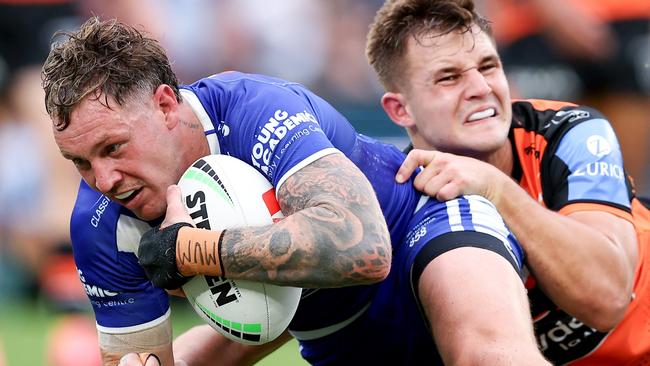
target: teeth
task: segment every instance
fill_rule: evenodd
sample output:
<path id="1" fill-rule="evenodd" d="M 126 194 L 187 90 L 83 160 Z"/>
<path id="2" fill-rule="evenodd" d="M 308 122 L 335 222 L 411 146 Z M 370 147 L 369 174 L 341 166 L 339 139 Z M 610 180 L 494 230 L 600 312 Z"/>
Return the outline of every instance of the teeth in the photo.
<path id="1" fill-rule="evenodd" d="M 493 116 L 495 112 L 494 108 L 489 108 L 485 110 L 480 112 L 473 113 L 468 119 L 468 121 L 473 121 Z"/>
<path id="2" fill-rule="evenodd" d="M 122 200 L 127 198 L 132 195 L 135 191 L 136 190 L 130 190 L 132 191 L 128 191 L 120 195 L 115 196 L 116 199 Z"/>

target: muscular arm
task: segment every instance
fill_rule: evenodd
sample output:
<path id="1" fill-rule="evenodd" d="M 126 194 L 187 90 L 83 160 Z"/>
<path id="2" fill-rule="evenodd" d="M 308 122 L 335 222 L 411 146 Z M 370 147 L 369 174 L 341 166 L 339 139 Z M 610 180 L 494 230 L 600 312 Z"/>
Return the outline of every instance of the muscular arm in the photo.
<path id="1" fill-rule="evenodd" d="M 584 323 L 602 331 L 611 330 L 623 317 L 631 298 L 635 267 L 637 258 L 636 237 L 633 225 L 624 219 L 604 211 L 578 211 L 565 216 L 545 208 L 535 201 L 512 180 L 508 178 L 500 180 L 503 191 L 496 193 L 492 201 L 524 248 L 529 266 L 542 289 L 558 306 Z"/>
<path id="2" fill-rule="evenodd" d="M 575 212 L 566 216 L 543 207 L 508 176 L 493 166 L 475 159 L 437 152 L 413 150 L 400 171 L 406 177 L 419 165 L 428 166 L 415 180 L 415 187 L 443 200 L 463 194 L 480 194 L 492 201 L 526 252 L 528 264 L 542 289 L 561 308 L 589 326 L 605 331 L 611 329 L 621 320 L 630 301 L 637 256 L 636 237 L 632 224 L 606 211 L 589 211 Z"/>
<path id="3" fill-rule="evenodd" d="M 287 179 L 277 193 L 279 204 L 287 217 L 277 224 L 255 229 L 228 230 L 224 236 L 221 253 L 226 275 L 233 278 L 239 278 L 305 287 L 330 287 L 377 282 L 388 274 L 391 258 L 390 240 L 384 219 L 372 188 L 365 178 L 351 162 L 338 153 L 320 159 L 297 172 Z"/>
<path id="4" fill-rule="evenodd" d="M 205 261 L 201 254 L 190 251 L 184 252 L 177 264 L 180 273 L 186 276 L 199 274 L 221 276 L 221 266 L 226 277 L 301 287 L 335 287 L 371 283 L 382 280 L 389 272 L 391 260 L 390 237 L 379 205 L 371 185 L 359 170 L 342 154 L 330 154 L 315 161 L 291 175 L 277 191 L 278 202 L 286 218 L 274 225 L 227 229 L 222 237 L 220 232 L 185 227 L 181 229 L 178 240 L 183 242 L 194 241 L 191 235 L 201 235 L 200 242 L 206 242 L 209 248 L 207 252 L 220 254 L 221 265 L 199 265 Z M 178 199 L 168 197 L 169 204 L 164 226 L 179 221 L 191 221 L 186 212 L 180 208 L 185 218 L 178 218 Z"/>
<path id="5" fill-rule="evenodd" d="M 238 343 L 228 339 L 218 333 L 208 325 L 201 325 L 193 328 L 182 334 L 174 340 L 173 346 L 175 359 L 180 365 L 182 360 L 189 366 L 235 365 L 239 366 L 246 365 L 252 365 L 259 361 L 291 339 L 291 337 L 287 331 L 271 342 L 261 345 L 255 346 Z"/>
<path id="6" fill-rule="evenodd" d="M 428 264 L 421 276 L 418 284 L 420 301 L 430 324 L 438 348 L 445 364 L 454 365 L 548 365 L 536 347 L 526 293 L 521 280 L 509 262 L 496 253 L 480 248 L 464 247 L 452 250 L 441 255 Z"/>

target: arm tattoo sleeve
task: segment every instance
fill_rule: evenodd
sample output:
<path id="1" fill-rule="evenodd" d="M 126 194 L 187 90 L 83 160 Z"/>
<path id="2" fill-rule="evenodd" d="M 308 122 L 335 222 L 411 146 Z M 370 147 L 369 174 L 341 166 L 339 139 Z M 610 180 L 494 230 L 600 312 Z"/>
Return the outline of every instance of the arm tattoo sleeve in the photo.
<path id="1" fill-rule="evenodd" d="M 228 277 L 246 279 L 300 287 L 336 287 L 376 282 L 382 280 L 388 273 L 391 260 L 390 238 L 383 216 L 372 187 L 360 171 L 346 158 L 338 153 L 321 158 L 289 177 L 277 193 L 280 205 L 286 218 L 276 224 L 257 228 L 229 229 L 223 237 L 221 252 L 224 269 Z"/>

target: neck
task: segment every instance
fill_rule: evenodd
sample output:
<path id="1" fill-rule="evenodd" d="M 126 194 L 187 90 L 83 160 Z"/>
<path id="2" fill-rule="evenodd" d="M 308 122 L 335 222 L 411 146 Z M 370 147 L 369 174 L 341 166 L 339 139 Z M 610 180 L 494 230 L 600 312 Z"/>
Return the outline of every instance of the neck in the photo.
<path id="1" fill-rule="evenodd" d="M 186 141 L 188 149 L 187 153 L 190 163 L 200 158 L 211 154 L 209 144 L 204 132 L 203 126 L 194 112 L 187 103 L 183 103 L 181 108 L 180 121 L 181 128 L 183 132 L 183 140 Z"/>
<path id="2" fill-rule="evenodd" d="M 457 151 L 442 151 L 459 155 L 463 155 L 483 161 L 496 167 L 509 176 L 512 176 L 514 165 L 514 158 L 512 150 L 512 146 L 509 139 L 506 139 L 502 146 L 495 151 L 490 152 L 483 154 L 471 154 L 467 151 L 463 152 Z M 416 134 L 412 134 L 411 131 L 407 130 L 408 133 L 413 145 L 415 149 L 432 150 L 438 150 L 427 143 Z"/>
<path id="3" fill-rule="evenodd" d="M 507 141 L 496 151 L 490 154 L 483 159 L 480 159 L 496 167 L 507 175 L 512 177 L 514 163 L 513 159 L 512 146 L 509 140 L 505 140 Z"/>

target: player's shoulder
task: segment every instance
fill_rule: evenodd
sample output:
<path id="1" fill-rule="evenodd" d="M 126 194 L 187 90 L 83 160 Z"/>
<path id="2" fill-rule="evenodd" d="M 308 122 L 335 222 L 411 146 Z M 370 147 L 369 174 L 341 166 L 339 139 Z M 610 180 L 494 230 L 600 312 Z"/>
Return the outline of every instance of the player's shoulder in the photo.
<path id="1" fill-rule="evenodd" d="M 189 85 L 182 85 L 182 89 L 190 90 L 196 95 L 206 109 L 217 111 L 218 120 L 238 120 L 248 117 L 256 121 L 266 121 L 269 117 L 278 120 L 297 113 L 309 113 L 313 120 L 320 110 L 327 109 L 326 102 L 301 84 L 269 76 L 257 74 L 251 74 L 232 71 L 210 76 L 199 80 Z"/>
<path id="2" fill-rule="evenodd" d="M 592 120 L 606 120 L 606 117 L 599 111 L 591 107 L 584 105 L 580 105 L 568 102 L 536 99 L 521 99 L 512 101 L 513 121 L 513 128 L 522 128 L 527 131 L 542 135 L 548 138 L 553 135 L 564 132 L 582 123 Z"/>
<path id="3" fill-rule="evenodd" d="M 150 224 L 137 218 L 132 212 L 114 202 L 104 195 L 94 190 L 82 180 L 79 187 L 76 201 L 73 210 L 70 223 L 71 240 L 76 255 L 93 255 L 105 250 L 119 250 L 120 240 L 128 237 L 128 243 L 134 242 L 135 237 L 151 227 Z M 130 231 L 137 231 L 136 236 L 129 235 Z M 124 250 L 122 251 L 135 252 L 132 250 Z M 99 250 L 100 246 L 107 248 Z"/>
<path id="4" fill-rule="evenodd" d="M 219 89 L 223 92 L 231 94 L 249 94 L 256 93 L 260 91 L 281 93 L 298 89 L 306 89 L 303 85 L 298 83 L 289 81 L 275 77 L 259 74 L 253 74 L 236 71 L 226 71 L 209 76 L 198 80 L 191 84 L 180 87 L 198 92 L 215 88 Z"/>

